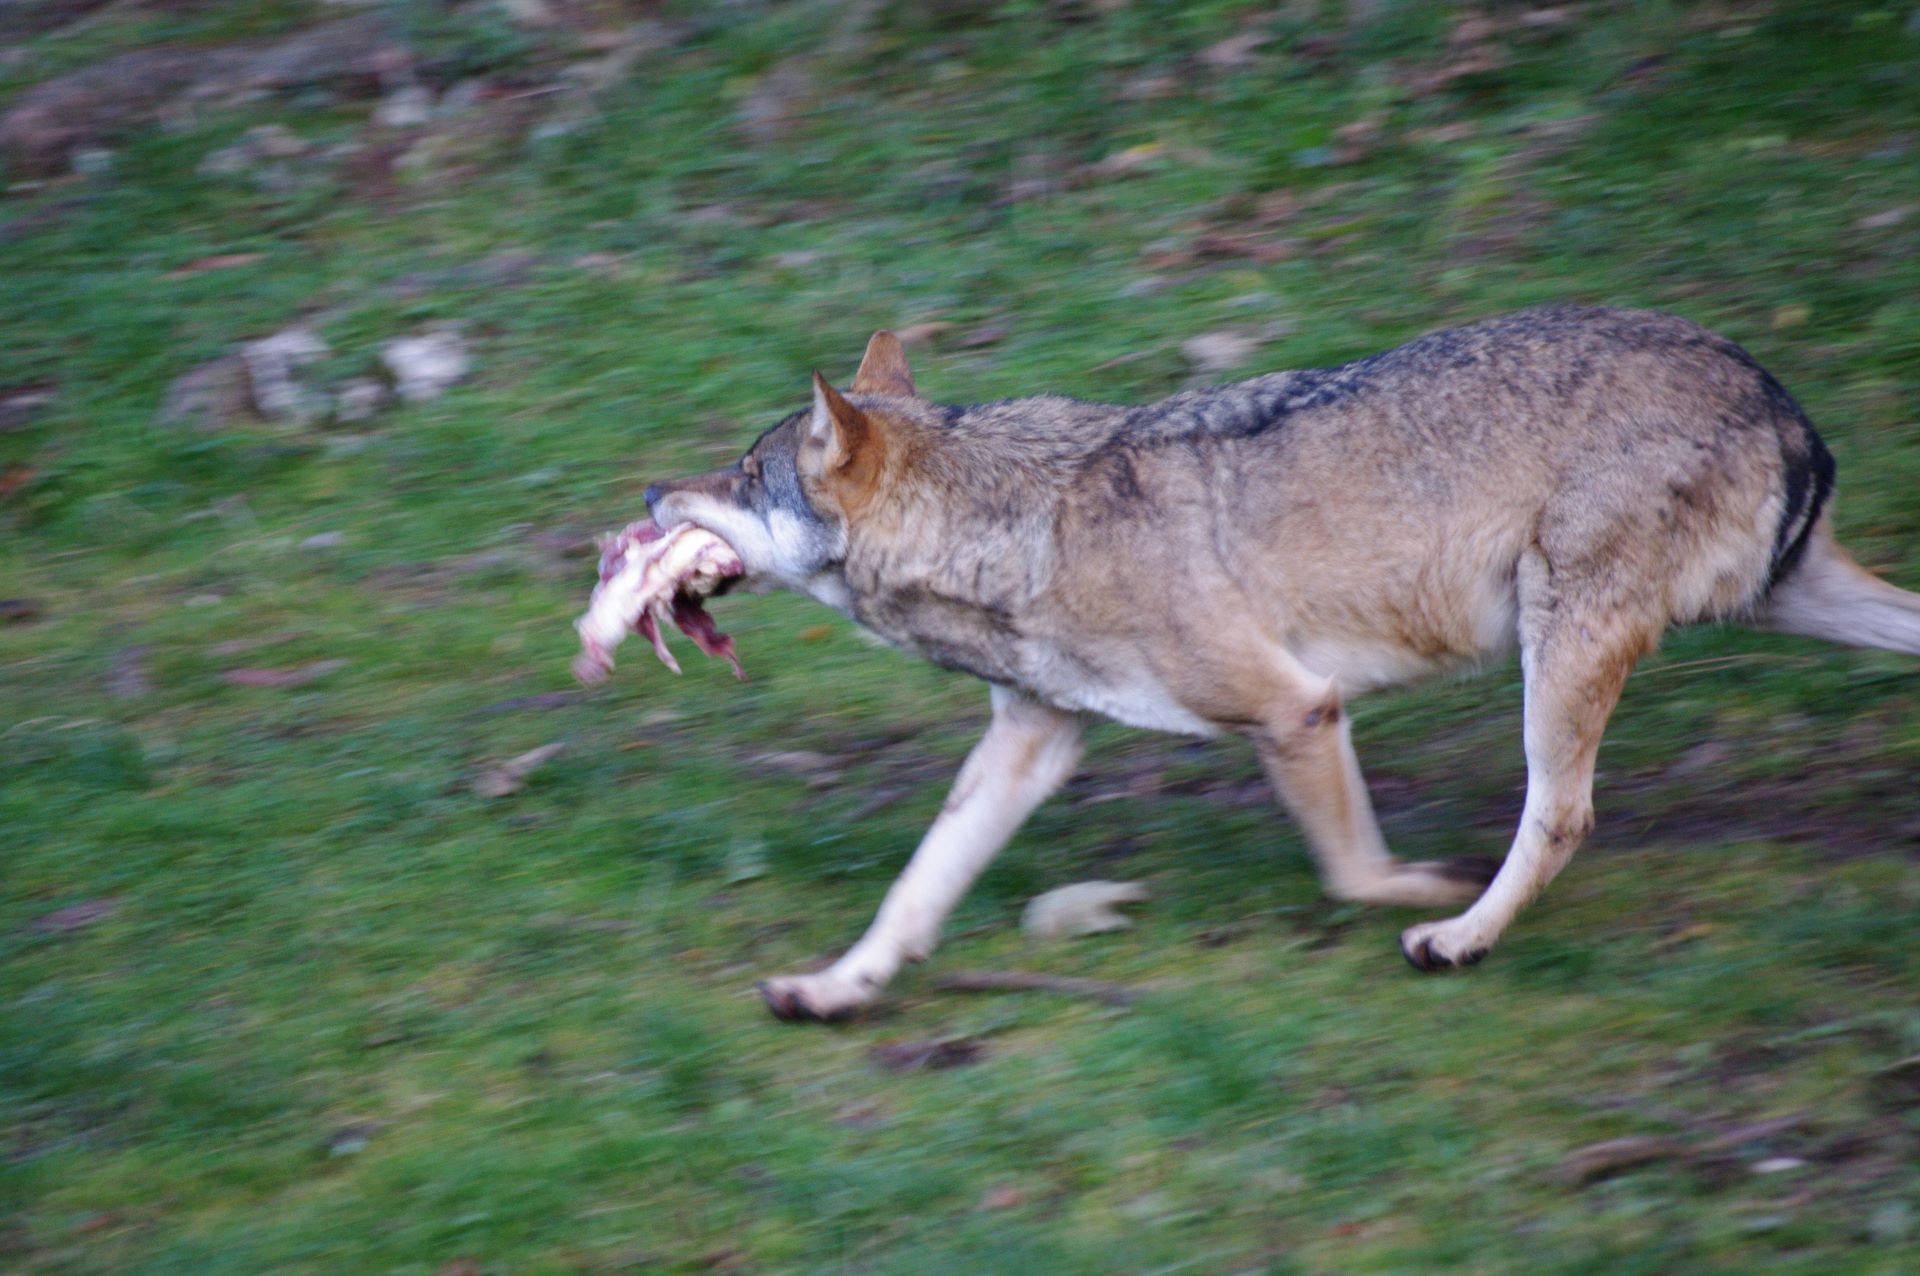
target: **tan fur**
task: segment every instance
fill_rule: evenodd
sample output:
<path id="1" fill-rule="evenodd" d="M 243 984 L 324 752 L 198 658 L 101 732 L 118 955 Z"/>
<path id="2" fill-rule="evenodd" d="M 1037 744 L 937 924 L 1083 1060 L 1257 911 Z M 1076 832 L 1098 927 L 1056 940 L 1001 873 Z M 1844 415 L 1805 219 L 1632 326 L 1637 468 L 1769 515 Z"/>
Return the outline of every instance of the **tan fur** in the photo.
<path id="1" fill-rule="evenodd" d="M 1340 704 L 1345 696 L 1519 651 L 1526 680 L 1527 803 L 1512 848 L 1486 892 L 1461 916 L 1408 929 L 1406 956 L 1424 969 L 1474 962 L 1571 856 L 1591 825 L 1593 761 L 1608 717 L 1632 666 L 1674 624 L 1749 617 L 1794 631 L 1920 651 L 1920 601 L 1855 569 L 1833 542 L 1824 511 L 1832 464 L 1797 403 L 1739 347 L 1684 320 L 1658 313 L 1564 308 L 1523 312 L 1440 334 L 1341 368 L 1278 373 L 1133 409 L 1045 396 L 954 409 L 914 397 L 904 355 L 888 334 L 875 335 L 848 397 L 816 380 L 815 407 L 768 432 L 742 464 L 790 465 L 796 485 L 779 498 L 717 499 L 713 485 L 669 484 L 653 502 L 662 521 L 689 519 L 733 541 L 753 574 L 807 590 L 891 642 L 995 685 L 996 723 L 872 932 L 833 972 L 769 985 L 769 1004 L 785 1017 L 832 1017 L 869 1000 L 901 960 L 922 956 L 959 891 L 1064 770 L 1030 761 L 1035 747 L 1060 761 L 1072 715 L 1097 713 L 1138 727 L 1247 736 L 1309 841 L 1330 894 L 1366 902 L 1428 906 L 1467 902 L 1487 875 L 1460 864 L 1404 864 L 1388 854 L 1368 802 Z"/>
<path id="2" fill-rule="evenodd" d="M 917 393 L 903 346 L 893 332 L 879 331 L 871 339 L 850 388 L 852 392 L 859 394 L 877 394 L 911 397 Z"/>
<path id="3" fill-rule="evenodd" d="M 813 375 L 818 411 L 825 417 L 817 443 L 821 453 L 819 482 L 832 492 L 833 502 L 845 519 L 863 518 L 878 495 L 899 448 L 898 441 L 842 396 L 816 371 Z"/>

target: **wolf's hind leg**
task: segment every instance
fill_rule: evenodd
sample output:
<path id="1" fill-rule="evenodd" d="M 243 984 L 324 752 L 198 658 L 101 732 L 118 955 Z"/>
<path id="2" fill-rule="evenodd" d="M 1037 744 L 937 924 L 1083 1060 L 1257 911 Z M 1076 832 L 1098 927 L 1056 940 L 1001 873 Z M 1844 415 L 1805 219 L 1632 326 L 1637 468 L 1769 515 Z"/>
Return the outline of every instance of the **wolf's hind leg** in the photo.
<path id="1" fill-rule="evenodd" d="M 1350 725 L 1333 685 L 1299 668 L 1253 741 L 1264 769 L 1306 839 L 1319 870 L 1326 893 L 1335 898 L 1377 905 L 1442 906 L 1472 900 L 1492 877 L 1498 865 L 1484 859 L 1404 863 L 1389 853 L 1377 824 L 1352 744 Z"/>
<path id="2" fill-rule="evenodd" d="M 944 921 L 972 883 L 1032 811 L 1068 777 L 1081 755 L 1081 730 L 1078 718 L 995 686 L 992 724 L 965 762 L 946 803 L 860 941 L 829 969 L 813 974 L 778 977 L 759 985 L 771 1013 L 784 1020 L 830 1020 L 843 1017 L 874 999 L 904 963 L 930 956 Z"/>
<path id="3" fill-rule="evenodd" d="M 1547 565 L 1535 553 L 1522 562 L 1520 571 L 1522 666 L 1525 684 L 1524 741 L 1529 781 L 1520 826 L 1504 863 L 1485 893 L 1460 916 L 1410 927 L 1401 936 L 1402 954 L 1418 969 L 1429 971 L 1474 964 L 1487 954 L 1513 919 L 1564 867 L 1590 831 L 1593 823 L 1592 788 L 1597 753 L 1607 722 L 1633 665 L 1656 641 L 1663 626 L 1627 599 L 1582 596 L 1580 591 L 1555 588 Z"/>

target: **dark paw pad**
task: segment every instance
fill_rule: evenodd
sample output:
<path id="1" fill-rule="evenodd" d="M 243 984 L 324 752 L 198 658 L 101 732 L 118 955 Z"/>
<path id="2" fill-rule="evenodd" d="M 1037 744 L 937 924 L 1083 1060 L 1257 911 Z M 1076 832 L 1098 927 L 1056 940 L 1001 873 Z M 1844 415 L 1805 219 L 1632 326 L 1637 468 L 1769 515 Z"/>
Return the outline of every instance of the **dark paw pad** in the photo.
<path id="1" fill-rule="evenodd" d="M 760 981 L 755 986 L 774 1017 L 785 1022 L 827 1022 L 830 1018 L 819 1013 L 793 990 L 779 988 L 769 981 Z"/>
<path id="2" fill-rule="evenodd" d="M 1452 963 L 1435 952 L 1429 940 L 1424 939 L 1411 946 L 1402 943 L 1402 953 L 1409 964 L 1416 970 L 1430 973 L 1450 968 Z"/>
<path id="3" fill-rule="evenodd" d="M 1486 957 L 1489 950 L 1485 948 L 1471 950 L 1456 960 L 1447 957 L 1434 948 L 1431 938 L 1424 938 L 1411 946 L 1402 942 L 1402 953 L 1410 965 L 1417 970 L 1428 973 L 1476 965 Z"/>

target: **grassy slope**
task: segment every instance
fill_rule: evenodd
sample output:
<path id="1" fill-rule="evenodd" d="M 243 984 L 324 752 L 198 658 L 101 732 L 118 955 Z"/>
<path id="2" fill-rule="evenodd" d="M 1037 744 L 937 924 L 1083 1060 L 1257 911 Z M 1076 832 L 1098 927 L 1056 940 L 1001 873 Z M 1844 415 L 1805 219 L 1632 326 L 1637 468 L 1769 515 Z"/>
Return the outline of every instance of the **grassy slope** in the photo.
<path id="1" fill-rule="evenodd" d="M 678 682 L 634 655 L 611 690 L 555 708 L 485 711 L 500 700 L 562 689 L 587 568 L 532 535 L 586 532 L 633 515 L 646 478 L 712 464 L 800 399 L 808 366 L 845 372 L 873 327 L 933 318 L 1005 335 L 918 353 L 923 389 L 954 400 L 1047 390 L 1142 399 L 1183 385 L 1182 339 L 1218 326 L 1281 332 L 1245 370 L 1339 361 L 1444 323 L 1552 296 L 1670 306 L 1744 341 L 1806 401 L 1841 461 L 1841 529 L 1863 559 L 1920 588 L 1920 217 L 1861 229 L 1860 219 L 1920 201 L 1920 46 L 1900 8 L 1836 5 L 1596 6 L 1565 27 L 1507 37 L 1508 67 L 1422 95 L 1405 86 L 1444 59 L 1444 17 L 1403 4 L 1317 61 L 1284 15 L 1251 66 L 1200 70 L 1187 56 L 1233 33 L 1248 5 L 1136 5 L 1080 23 L 956 4 L 941 21 L 887 15 L 847 38 L 827 5 L 734 6 L 632 71 L 574 131 L 481 149 L 473 175 L 408 183 L 383 207 L 329 183 L 281 194 L 194 174 L 201 156 L 266 118 L 322 140 L 349 137 L 364 112 L 285 100 L 126 140 L 111 176 L 14 194 L 0 216 L 79 202 L 0 246 L 0 383 L 57 382 L 56 407 L 0 445 L 33 478 L 0 509 L 0 596 L 39 599 L 41 618 L 0 628 L 0 1082 L 11 1146 L 0 1183 L 0 1257 L 17 1271 L 689 1270 L 1888 1271 L 1920 1262 L 1915 1110 L 1874 1071 L 1920 1049 L 1913 851 L 1920 752 L 1912 661 L 1745 635 L 1683 634 L 1631 685 L 1602 760 L 1603 835 L 1484 968 L 1462 979 L 1415 978 L 1392 947 L 1408 917 L 1323 904 L 1286 822 L 1241 791 L 1255 775 L 1245 751 L 1101 730 L 1087 776 L 1041 812 L 962 910 L 934 970 L 907 974 L 885 1016 L 832 1032 L 775 1026 L 746 991 L 755 975 L 812 962 L 856 934 L 984 715 L 979 688 L 860 643 L 843 624 L 784 597 L 725 603 L 754 682 L 702 662 Z M 437 319 L 463 322 L 482 360 L 471 385 L 360 427 L 179 432 L 153 420 L 165 384 L 192 364 L 316 310 L 344 377 L 384 338 Z M 1516 673 L 1361 704 L 1357 731 L 1395 843 L 1414 856 L 1497 847 L 1519 802 Z M 6 85 L 158 38 L 255 34 L 301 17 L 285 6 L 120 14 L 39 41 Z M 1028 952 L 1012 919 L 1032 891 L 1091 875 L 1148 880 L 1159 898 L 1125 936 Z M 1162 991 L 1127 1014 L 1039 996 L 965 999 L 930 989 L 937 969 L 1000 964 L 1151 983 Z M 1553 1171 L 1571 1146 L 1636 1132 L 1725 1147 L 1572 1190 Z M 1178 261 L 1198 229 L 1241 229 L 1274 189 L 1297 194 L 1286 261 Z M 977 1065 L 895 1076 L 869 1059 L 874 1042 L 952 1034 L 983 1040 Z M 561 738 L 571 747 L 522 794 L 488 804 L 464 789 L 474 765 Z M 799 65 L 812 77 L 785 136 L 753 141 L 737 118 L 767 74 Z M 472 18 L 433 28 L 442 55 L 481 69 L 535 44 Z M 232 688 L 224 669 L 347 661 L 298 690 Z M 1133 175 L 1005 190 L 1157 142 Z M 106 898 L 117 911 L 67 936 L 31 925 L 51 909 Z M 754 763 L 766 749 L 833 757 L 829 784 Z M 539 260 L 501 285 L 448 272 L 501 251 Z M 1383 130 L 1369 155 L 1339 165 L 1337 128 L 1371 116 Z M 141 648 L 152 690 L 115 700 L 104 686 Z M 257 265 L 171 280 L 186 261 L 259 251 Z M 1797 1129 L 1744 1141 L 1728 1129 L 1798 1114 Z M 1159 72 L 1171 96 L 1131 102 L 1121 86 Z M 1770 1153 L 1810 1164 L 1755 1175 Z"/>

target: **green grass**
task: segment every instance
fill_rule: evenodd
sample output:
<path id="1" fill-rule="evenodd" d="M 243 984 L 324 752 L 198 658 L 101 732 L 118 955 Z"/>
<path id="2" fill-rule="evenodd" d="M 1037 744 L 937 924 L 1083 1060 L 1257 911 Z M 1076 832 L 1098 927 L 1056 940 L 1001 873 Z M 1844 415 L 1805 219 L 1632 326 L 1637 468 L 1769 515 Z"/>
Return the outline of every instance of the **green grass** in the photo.
<path id="1" fill-rule="evenodd" d="M 1919 1051 L 1920 674 L 1911 660 L 1736 633 L 1678 634 L 1630 685 L 1602 756 L 1599 839 L 1471 976 L 1418 978 L 1393 947 L 1410 915 L 1328 905 L 1245 750 L 1097 729 L 1085 775 L 1038 814 L 959 912 L 932 967 L 906 973 L 881 1014 L 835 1030 L 777 1026 L 749 991 L 755 977 L 813 963 L 856 936 L 986 715 L 980 687 L 872 647 L 818 608 L 784 596 L 721 603 L 753 681 L 700 661 L 679 681 L 632 652 L 610 689 L 554 704 L 500 705 L 563 690 L 591 562 L 565 544 L 635 515 L 648 480 L 713 465 L 804 398 L 808 368 L 844 376 L 873 328 L 939 320 L 956 326 L 914 356 L 923 391 L 953 401 L 1045 390 L 1137 401 L 1187 384 L 1181 341 L 1220 326 L 1273 334 L 1246 372 L 1353 358 L 1436 326 L 1551 297 L 1670 307 L 1742 340 L 1804 400 L 1840 460 L 1843 539 L 1907 588 L 1920 574 L 1920 41 L 1902 5 L 1594 5 L 1500 36 L 1506 65 L 1424 91 L 1416 81 L 1446 60 L 1447 13 L 1401 2 L 1353 31 L 1301 4 L 925 5 L 736 4 L 669 11 L 679 36 L 583 105 L 551 94 L 520 129 L 465 136 L 382 194 L 317 158 L 285 189 L 195 173 L 204 155 L 267 120 L 328 145 L 360 134 L 367 104 L 280 97 L 118 137 L 109 174 L 13 188 L 0 208 L 0 386 L 51 383 L 55 403 L 0 439 L 0 597 L 37 601 L 38 617 L 0 626 L 0 1266 L 26 1273 L 793 1271 L 934 1272 L 1907 1272 L 1920 1265 L 1920 1110 L 1889 1066 Z M 1392 841 L 1408 856 L 1497 851 L 1519 806 L 1518 673 L 1507 669 L 1356 705 L 1357 735 Z M 323 382 L 368 371 L 379 341 L 439 321 L 463 325 L 478 375 L 443 398 L 355 425 L 166 427 L 155 411 L 175 375 L 307 315 L 334 347 Z M 260 38 L 300 23 L 304 5 L 124 6 L 25 44 L 0 93 L 157 39 Z M 537 89 L 576 37 L 426 4 L 390 6 L 433 56 L 428 74 Z M 1157 897 L 1124 935 L 1031 950 L 1014 923 L 1031 893 L 1088 876 L 1146 880 Z M 1149 986 L 1138 1008 L 936 991 L 933 976 L 959 967 L 1027 967 Z M 1630 1133 L 1670 1136 L 1688 1152 L 1576 1188 L 1556 1173 L 1570 1148 Z M 560 739 L 569 747 L 519 794 L 489 803 L 467 788 L 478 767 Z M 742 110 L 771 72 L 799 65 L 811 83 L 776 136 L 742 130 Z M 890 1073 L 873 1045 L 963 1035 L 983 1048 L 969 1067 Z M 1258 230 L 1290 251 L 1267 263 L 1187 252 L 1202 233 L 1245 233 L 1275 191 L 1295 207 Z M 346 662 L 300 688 L 235 688 L 223 671 Z M 1274 37 L 1239 69 L 1191 60 L 1252 20 Z M 833 759 L 829 783 L 757 760 L 797 749 Z M 1159 143 L 1136 173 L 1088 176 L 1109 155 Z M 67 932 L 39 919 L 90 900 L 111 911 Z M 241 251 L 257 264 L 179 278 L 184 263 Z M 1358 156 L 1336 130 L 1364 117 L 1380 127 Z M 469 267 L 507 252 L 533 259 L 503 279 Z M 116 698 L 108 684 L 137 661 L 149 688 Z"/>

